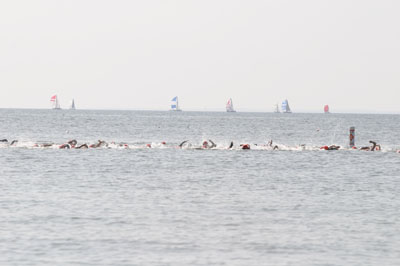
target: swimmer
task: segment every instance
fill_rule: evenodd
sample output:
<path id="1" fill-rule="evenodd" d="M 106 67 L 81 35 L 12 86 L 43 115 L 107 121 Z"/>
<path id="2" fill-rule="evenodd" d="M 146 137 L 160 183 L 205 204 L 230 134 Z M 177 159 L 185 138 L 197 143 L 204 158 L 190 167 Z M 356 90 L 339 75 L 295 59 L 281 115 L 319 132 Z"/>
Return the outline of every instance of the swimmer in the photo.
<path id="1" fill-rule="evenodd" d="M 53 146 L 53 144 L 51 143 L 44 143 L 40 145 L 40 147 L 44 147 L 44 148 Z"/>
<path id="2" fill-rule="evenodd" d="M 342 147 L 340 146 L 335 145 L 332 145 L 328 146 L 323 146 L 319 149 L 330 150 L 338 150 Z"/>
<path id="3" fill-rule="evenodd" d="M 183 142 L 179 144 L 179 148 L 182 148 L 184 144 L 188 142 L 188 140 L 187 140 L 183 141 Z"/>
<path id="4" fill-rule="evenodd" d="M 106 146 L 106 147 L 108 146 L 106 142 L 101 140 L 98 140 L 98 143 L 90 145 L 89 147 L 92 148 L 96 148 Z"/>
<path id="5" fill-rule="evenodd" d="M 74 148 L 76 149 L 88 149 L 89 148 L 87 144 L 85 144 L 87 143 L 83 144 L 77 147 Z"/>
<path id="6" fill-rule="evenodd" d="M 6 139 L 1 139 L 0 142 L 8 142 L 8 140 Z"/>
<path id="7" fill-rule="evenodd" d="M 207 149 L 209 146 L 208 142 L 206 141 L 205 140 L 202 144 L 202 148 L 205 149 Z"/>
<path id="8" fill-rule="evenodd" d="M 13 140 L 10 145 L 12 146 L 18 142 L 18 140 Z"/>
<path id="9" fill-rule="evenodd" d="M 240 147 L 244 150 L 250 149 L 250 145 L 248 144 L 240 144 Z"/>
<path id="10" fill-rule="evenodd" d="M 217 146 L 213 141 L 209 139 L 209 141 L 211 144 L 212 145 L 208 148 L 212 149 L 210 148 L 215 148 Z"/>
<path id="11" fill-rule="evenodd" d="M 379 146 L 379 151 L 381 148 L 381 146 L 380 145 L 376 145 L 378 144 L 374 141 L 370 141 L 368 142 L 372 144 L 372 146 L 370 147 L 368 146 L 360 148 L 360 150 L 369 151 L 375 151 L 377 146 Z"/>
<path id="12" fill-rule="evenodd" d="M 272 147 L 272 150 L 279 150 L 279 149 L 278 145 L 274 145 L 273 147 L 273 141 L 272 138 L 269 142 L 268 140 L 267 147 Z"/>
<path id="13" fill-rule="evenodd" d="M 68 144 L 63 144 L 59 146 L 59 149 L 70 149 L 71 147 L 71 145 L 67 143 Z"/>
<path id="14" fill-rule="evenodd" d="M 232 149 L 233 145 L 234 145 L 233 141 L 231 141 L 230 146 L 229 145 L 228 149 Z"/>
<path id="15" fill-rule="evenodd" d="M 217 146 L 213 141 L 209 139 L 209 141 L 211 144 L 211 145 L 206 141 L 204 141 L 202 145 L 202 149 L 211 149 Z"/>
<path id="16" fill-rule="evenodd" d="M 77 141 L 75 139 L 73 140 L 68 141 L 68 144 L 71 145 L 72 149 L 73 148 L 77 145 Z"/>

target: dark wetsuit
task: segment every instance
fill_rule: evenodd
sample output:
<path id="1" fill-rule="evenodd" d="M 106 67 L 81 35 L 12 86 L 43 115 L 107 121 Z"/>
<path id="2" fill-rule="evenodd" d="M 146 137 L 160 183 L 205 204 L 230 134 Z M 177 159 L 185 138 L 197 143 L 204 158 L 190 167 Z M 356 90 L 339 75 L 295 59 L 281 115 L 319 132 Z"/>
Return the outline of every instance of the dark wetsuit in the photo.
<path id="1" fill-rule="evenodd" d="M 67 144 L 70 144 L 73 148 L 76 144 L 77 146 L 77 141 L 75 140 L 71 140 L 67 142 L 69 143 Z"/>
<path id="2" fill-rule="evenodd" d="M 376 142 L 372 141 L 369 141 L 372 145 L 373 143 L 372 147 L 364 147 L 360 148 L 360 150 L 371 151 L 375 151 L 375 150 L 377 146 Z"/>
<path id="3" fill-rule="evenodd" d="M 78 149 L 87 149 L 88 147 L 88 145 L 87 144 L 83 144 L 75 148 Z"/>
<path id="4" fill-rule="evenodd" d="M 374 145 L 371 147 L 371 151 L 375 151 L 376 146 L 377 146 L 376 142 L 372 141 L 368 141 Z"/>
<path id="5" fill-rule="evenodd" d="M 178 147 L 182 148 L 184 144 L 188 142 L 188 140 L 186 140 L 184 141 L 178 145 L 180 146 Z"/>
<path id="6" fill-rule="evenodd" d="M 216 147 L 217 145 L 211 140 L 208 141 L 212 144 L 212 145 L 207 148 L 211 148 L 209 149 Z"/>
<path id="7" fill-rule="evenodd" d="M 70 149 L 71 147 L 71 145 L 69 144 L 63 144 L 58 147 L 61 149 Z"/>
<path id="8" fill-rule="evenodd" d="M 104 141 L 98 140 L 98 142 L 99 143 L 90 145 L 90 148 L 97 148 L 108 144 Z"/>

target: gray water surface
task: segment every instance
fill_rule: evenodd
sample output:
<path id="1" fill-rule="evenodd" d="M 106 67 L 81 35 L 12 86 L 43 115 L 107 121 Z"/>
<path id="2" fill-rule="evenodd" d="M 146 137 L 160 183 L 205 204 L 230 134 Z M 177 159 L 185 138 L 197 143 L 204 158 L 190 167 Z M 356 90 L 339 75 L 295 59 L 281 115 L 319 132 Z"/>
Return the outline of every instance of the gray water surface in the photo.
<path id="1" fill-rule="evenodd" d="M 183 112 L 28 110 L 0 109 L 0 138 L 16 139 L 25 144 L 17 147 L 0 146 L 0 265 L 400 265 L 400 193 L 399 154 L 395 152 L 400 146 L 400 116 L 390 115 L 317 114 L 225 113 Z M 74 149 L 38 148 L 33 144 L 46 142 L 63 143 L 74 138 L 80 142 L 95 143 L 98 139 L 128 143 L 132 148 L 125 149 L 109 148 L 78 150 Z M 380 152 L 364 152 L 355 150 L 321 151 L 318 146 L 335 144 L 347 147 L 349 126 L 356 126 L 357 146 L 367 146 L 369 140 L 378 141 L 384 149 Z M 193 146 L 198 146 L 206 139 L 213 139 L 221 148 L 210 150 L 182 149 L 175 148 L 182 140 L 189 140 Z M 271 139 L 286 150 L 277 151 L 257 149 L 254 144 L 264 144 Z M 225 149 L 230 142 L 251 144 L 253 150 Z M 163 148 L 144 148 L 145 143 L 160 143 L 162 140 L 168 144 Z M 305 144 L 311 150 L 298 150 L 299 144 Z"/>

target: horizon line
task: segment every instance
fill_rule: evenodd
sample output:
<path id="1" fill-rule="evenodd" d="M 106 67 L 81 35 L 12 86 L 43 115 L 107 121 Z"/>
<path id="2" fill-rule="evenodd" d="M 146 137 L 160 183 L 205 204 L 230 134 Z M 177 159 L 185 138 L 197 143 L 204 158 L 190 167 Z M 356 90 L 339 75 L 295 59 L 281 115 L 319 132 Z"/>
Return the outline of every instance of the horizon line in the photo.
<path id="1" fill-rule="evenodd" d="M 170 112 L 170 109 L 146 109 L 124 108 L 78 108 L 74 110 L 67 108 L 61 108 L 61 110 L 66 110 L 77 111 L 81 110 L 84 111 L 143 111 L 166 112 Z M 360 110 L 361 111 L 353 110 L 339 110 L 335 112 L 331 112 L 328 114 L 381 114 L 396 115 L 400 114 L 400 111 L 382 111 Z M 197 109 L 189 108 L 191 109 L 182 109 L 182 112 L 209 112 L 228 113 L 223 109 L 211 108 Z M 257 109 L 250 109 L 246 108 L 241 111 L 236 109 L 236 113 L 276 113 L 273 111 L 269 111 Z M 0 107 L 0 109 L 10 109 L 19 110 L 17 109 L 26 110 L 53 110 L 53 108 L 43 108 L 21 107 Z M 298 112 L 292 110 L 292 114 L 325 114 L 323 111 L 305 110 L 300 109 Z"/>

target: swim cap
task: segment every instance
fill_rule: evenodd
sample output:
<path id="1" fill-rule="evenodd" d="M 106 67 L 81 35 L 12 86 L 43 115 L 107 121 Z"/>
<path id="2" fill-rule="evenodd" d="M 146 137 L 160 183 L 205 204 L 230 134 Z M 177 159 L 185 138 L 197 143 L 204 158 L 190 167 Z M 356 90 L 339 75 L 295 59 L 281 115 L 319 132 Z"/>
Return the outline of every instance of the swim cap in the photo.
<path id="1" fill-rule="evenodd" d="M 250 149 L 250 145 L 248 144 L 243 144 L 242 147 L 242 149 Z"/>

